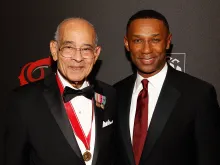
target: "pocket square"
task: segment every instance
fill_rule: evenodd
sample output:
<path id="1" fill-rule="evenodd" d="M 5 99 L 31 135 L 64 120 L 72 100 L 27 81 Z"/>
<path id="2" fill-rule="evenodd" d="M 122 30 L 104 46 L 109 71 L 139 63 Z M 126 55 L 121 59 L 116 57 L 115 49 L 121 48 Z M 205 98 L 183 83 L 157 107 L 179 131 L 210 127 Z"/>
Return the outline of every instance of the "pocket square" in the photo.
<path id="1" fill-rule="evenodd" d="M 108 120 L 105 122 L 104 120 L 103 123 L 102 128 L 106 127 L 112 124 L 113 124 L 113 119 L 112 121 Z"/>

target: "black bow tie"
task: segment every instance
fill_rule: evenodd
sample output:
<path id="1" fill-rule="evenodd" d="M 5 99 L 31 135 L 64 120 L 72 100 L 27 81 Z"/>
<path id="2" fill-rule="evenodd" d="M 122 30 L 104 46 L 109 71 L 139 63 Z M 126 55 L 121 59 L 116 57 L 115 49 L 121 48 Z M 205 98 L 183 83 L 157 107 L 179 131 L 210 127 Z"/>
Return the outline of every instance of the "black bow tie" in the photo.
<path id="1" fill-rule="evenodd" d="M 80 95 L 84 96 L 89 99 L 93 99 L 92 98 L 94 94 L 93 86 L 89 86 L 85 88 L 84 88 L 81 90 L 76 90 L 66 86 L 63 93 L 63 99 L 65 103 L 69 101 L 73 98 L 77 96 L 81 96 Z"/>

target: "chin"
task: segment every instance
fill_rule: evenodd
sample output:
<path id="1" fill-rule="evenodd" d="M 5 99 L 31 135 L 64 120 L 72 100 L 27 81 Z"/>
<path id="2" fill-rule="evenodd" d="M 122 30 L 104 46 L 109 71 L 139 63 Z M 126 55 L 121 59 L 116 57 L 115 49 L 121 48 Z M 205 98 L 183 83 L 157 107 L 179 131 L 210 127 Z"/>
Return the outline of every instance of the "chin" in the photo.
<path id="1" fill-rule="evenodd" d="M 84 80 L 84 77 L 74 77 L 68 76 L 70 77 L 67 77 L 69 81 L 74 82 L 79 82 Z"/>
<path id="2" fill-rule="evenodd" d="M 151 66 L 142 66 L 144 67 L 139 67 L 139 70 L 144 73 L 151 73 L 155 71 L 157 69 L 155 67 Z"/>
<path id="3" fill-rule="evenodd" d="M 81 79 L 71 79 L 72 82 L 80 82 L 84 80 L 84 78 L 79 78 Z"/>
<path id="4" fill-rule="evenodd" d="M 154 73 L 155 72 L 157 71 L 151 70 L 139 70 L 139 72 L 143 74 L 150 75 Z"/>
<path id="5" fill-rule="evenodd" d="M 138 71 L 143 74 L 152 74 L 157 71 L 155 68 L 149 68 L 143 67 L 145 68 L 139 68 Z"/>

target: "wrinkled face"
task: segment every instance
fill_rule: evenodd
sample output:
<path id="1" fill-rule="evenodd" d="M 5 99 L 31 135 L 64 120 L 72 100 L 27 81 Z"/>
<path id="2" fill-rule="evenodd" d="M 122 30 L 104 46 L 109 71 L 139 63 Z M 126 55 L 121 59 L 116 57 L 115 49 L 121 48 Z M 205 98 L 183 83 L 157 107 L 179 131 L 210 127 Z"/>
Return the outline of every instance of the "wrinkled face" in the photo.
<path id="1" fill-rule="evenodd" d="M 51 51 L 53 58 L 54 61 L 57 61 L 57 65 L 58 69 L 66 80 L 70 82 L 74 87 L 79 87 L 81 86 L 83 82 L 90 73 L 100 53 L 101 48 L 96 46 L 95 43 L 95 32 L 93 27 L 85 21 L 81 20 L 70 20 L 68 21 L 63 23 L 60 28 L 59 33 L 59 37 L 58 41 L 51 41 L 50 45 Z M 83 52 L 78 48 L 88 48 L 92 49 L 92 55 L 91 53 L 92 58 L 84 58 L 81 53 Z M 75 49 L 74 53 L 71 53 L 71 57 L 69 58 L 64 57 L 63 55 L 66 55 L 64 50 L 67 49 L 71 49 L 73 48 Z"/>
<path id="2" fill-rule="evenodd" d="M 137 68 L 140 75 L 146 78 L 154 75 L 160 71 L 163 67 L 165 65 L 166 59 L 166 49 L 169 49 L 171 40 L 171 35 L 164 24 L 161 20 L 153 19 L 137 19 L 132 22 L 131 23 L 128 29 L 127 34 L 124 38 L 124 43 L 127 50 L 130 51 L 131 55 L 131 59 L 133 63 Z"/>

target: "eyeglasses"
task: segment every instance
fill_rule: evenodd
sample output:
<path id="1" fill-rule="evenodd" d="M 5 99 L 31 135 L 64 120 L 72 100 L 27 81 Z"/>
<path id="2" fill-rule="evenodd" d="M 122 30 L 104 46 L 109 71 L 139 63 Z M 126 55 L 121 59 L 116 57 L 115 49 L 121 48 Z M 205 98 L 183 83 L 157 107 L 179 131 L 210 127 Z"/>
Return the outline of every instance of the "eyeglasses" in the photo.
<path id="1" fill-rule="evenodd" d="M 60 48 L 59 49 L 59 50 L 61 54 L 61 56 L 65 57 L 66 58 L 70 58 L 74 57 L 74 56 L 76 53 L 76 51 L 80 51 L 80 53 L 82 57 L 82 58 L 87 59 L 95 58 L 94 57 L 94 53 L 95 49 L 91 47 L 87 46 L 86 46 L 79 48 L 74 47 L 70 46 L 64 46 Z"/>

